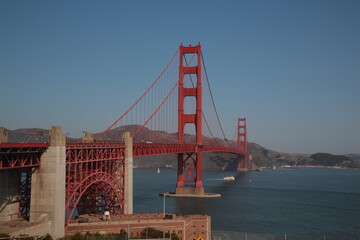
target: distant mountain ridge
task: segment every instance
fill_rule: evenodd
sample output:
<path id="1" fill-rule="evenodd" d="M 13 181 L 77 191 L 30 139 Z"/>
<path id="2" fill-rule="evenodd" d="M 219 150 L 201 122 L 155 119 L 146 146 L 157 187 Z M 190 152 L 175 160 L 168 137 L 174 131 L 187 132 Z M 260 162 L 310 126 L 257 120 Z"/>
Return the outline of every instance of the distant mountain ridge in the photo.
<path id="1" fill-rule="evenodd" d="M 314 155 L 306 154 L 292 154 L 279 152 L 265 148 L 255 143 L 248 142 L 248 150 L 251 155 L 252 159 L 249 163 L 250 167 L 254 169 L 262 167 L 269 168 L 285 166 L 294 166 L 315 165 Z M 48 130 L 39 128 L 25 128 L 23 129 L 9 130 L 8 135 L 8 142 L 48 142 Z M 228 153 L 204 153 L 203 167 L 209 169 L 233 170 L 236 166 L 236 155 Z M 176 155 L 162 155 L 160 156 L 155 156 L 139 157 L 134 159 L 134 165 L 140 168 L 163 167 L 169 167 L 176 168 L 177 160 Z M 177 133 L 169 133 L 162 131 L 153 131 L 145 127 L 135 138 L 133 142 L 148 142 L 152 140 L 149 136 L 156 135 L 158 142 L 162 142 L 165 138 L 167 143 L 177 143 Z M 133 133 L 138 129 L 139 125 L 128 125 L 112 129 L 102 138 L 108 141 L 121 141 L 123 132 Z M 347 154 L 342 162 L 336 164 L 336 166 L 347 167 L 353 167 L 360 168 L 360 154 Z M 236 142 L 232 141 L 227 142 L 222 139 L 213 139 L 203 136 L 203 144 L 217 144 L 224 145 L 229 144 L 236 148 Z M 195 142 L 195 136 L 186 134 L 185 137 L 185 143 L 191 143 Z M 73 142 L 80 141 L 80 138 L 67 138 L 67 142 Z M 94 138 L 100 134 L 95 132 Z M 329 157 L 336 156 L 330 154 Z"/>

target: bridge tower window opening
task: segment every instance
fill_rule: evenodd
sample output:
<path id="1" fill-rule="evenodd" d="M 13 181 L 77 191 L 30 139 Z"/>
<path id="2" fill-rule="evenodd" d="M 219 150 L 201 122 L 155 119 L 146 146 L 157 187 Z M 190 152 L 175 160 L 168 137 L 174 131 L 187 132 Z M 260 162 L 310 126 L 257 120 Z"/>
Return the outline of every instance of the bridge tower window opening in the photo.
<path id="1" fill-rule="evenodd" d="M 195 138 L 194 138 L 190 136 L 194 136 L 196 132 L 196 128 L 195 124 L 191 123 L 187 123 L 186 125 L 185 123 L 184 134 L 184 143 L 189 144 L 194 144 L 196 140 Z"/>
<path id="2" fill-rule="evenodd" d="M 196 97 L 192 96 L 188 96 L 184 98 L 184 114 L 191 115 L 195 115 L 196 113 Z M 192 133 L 195 134 L 195 133 L 196 132 Z"/>
<path id="3" fill-rule="evenodd" d="M 195 74 L 184 74 L 184 88 L 187 89 L 196 88 L 197 84 L 197 75 Z"/>
<path id="4" fill-rule="evenodd" d="M 198 59 L 198 54 L 194 52 L 193 53 L 189 52 L 188 52 L 182 55 L 182 66 L 185 67 L 196 67 L 198 66 L 198 62 L 195 60 Z M 191 59 L 195 59 L 193 60 L 191 62 Z"/>

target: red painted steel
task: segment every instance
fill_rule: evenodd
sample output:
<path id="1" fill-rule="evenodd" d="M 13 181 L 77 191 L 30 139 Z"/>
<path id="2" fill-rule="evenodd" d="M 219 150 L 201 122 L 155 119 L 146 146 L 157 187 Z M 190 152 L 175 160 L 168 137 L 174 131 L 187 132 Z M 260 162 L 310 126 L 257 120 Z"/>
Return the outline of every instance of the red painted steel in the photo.
<path id="1" fill-rule="evenodd" d="M 133 143 L 133 156 L 146 156 L 153 155 L 172 154 L 188 152 L 195 152 L 196 150 L 196 145 L 192 144 L 164 144 L 144 143 Z"/>
<path id="2" fill-rule="evenodd" d="M 36 167 L 40 166 L 40 158 L 42 154 L 46 149 L 48 145 L 47 143 L 0 143 L 0 169 L 8 169 L 21 168 Z"/>
<path id="3" fill-rule="evenodd" d="M 66 143 L 66 227 L 77 207 L 79 213 L 97 213 L 104 210 L 105 206 L 109 207 L 111 212 L 117 214 L 123 213 L 124 208 L 125 154 L 125 145 L 121 142 L 108 142 L 104 143 Z M 247 154 L 239 149 L 234 149 L 221 146 L 211 145 L 199 146 L 195 144 L 165 144 L 143 143 L 133 143 L 133 156 L 143 156 L 169 154 L 177 154 L 181 160 L 178 169 L 178 180 L 183 183 L 194 184 L 197 188 L 202 188 L 201 173 L 202 170 L 198 163 L 202 152 L 229 152 L 243 155 Z M 20 143 L 22 144 L 0 144 L 1 159 L 0 164 L 0 169 L 7 169 L 39 167 L 41 154 L 46 151 L 47 144 Z M 26 176 L 22 179 L 20 195 L 20 211 L 22 216 L 26 218 L 29 214 L 31 179 L 31 172 L 27 171 Z"/>
<path id="4" fill-rule="evenodd" d="M 202 146 L 202 79 L 201 75 L 202 71 L 201 60 L 201 45 L 199 44 L 196 46 L 184 46 L 180 45 L 180 57 L 179 76 L 178 99 L 178 144 L 184 144 L 184 130 L 186 124 L 194 124 L 196 131 L 196 146 Z M 197 188 L 202 188 L 202 155 L 201 151 L 196 151 L 194 152 L 183 152 L 187 155 L 184 159 L 184 154 L 178 154 L 178 172 L 177 187 L 179 188 L 184 187 L 186 181 Z M 196 101 L 196 114 L 184 114 L 184 102 L 186 97 L 195 97 Z M 192 74 L 196 75 L 197 83 L 193 88 L 185 87 L 184 84 L 184 77 L 188 74 Z M 184 62 L 184 58 L 186 54 L 193 54 L 193 58 L 197 54 L 197 59 L 196 66 L 187 66 Z M 188 179 L 189 175 L 191 179 Z"/>
<path id="5" fill-rule="evenodd" d="M 40 158 L 42 153 L 46 151 L 47 144 L 43 144 L 37 148 L 33 147 L 33 143 L 29 143 L 27 147 L 26 144 L 21 144 L 21 148 L 16 144 L 12 144 L 12 148 L 7 145 L 0 144 L 0 169 L 28 168 L 40 166 Z M 235 149 L 222 146 L 210 145 L 198 146 L 195 144 L 170 144 L 148 143 L 133 143 L 133 156 L 146 156 L 155 155 L 172 154 L 200 152 L 230 152 L 240 154 L 244 154 L 244 152 Z M 72 150 L 67 153 L 67 163 L 70 163 L 74 161 L 78 163 L 81 162 L 104 161 L 117 159 L 117 156 L 107 155 L 109 156 L 104 155 L 108 151 L 119 148 L 120 149 L 124 148 L 124 143 L 120 142 L 104 142 L 100 143 L 66 143 L 66 150 Z M 78 151 L 88 149 L 85 156 L 83 151 Z"/>
<path id="6" fill-rule="evenodd" d="M 184 134 L 185 124 L 191 123 L 195 125 L 196 129 L 196 145 L 202 145 L 202 87 L 201 70 L 202 72 L 201 63 L 201 45 L 199 44 L 196 46 L 180 46 L 180 56 L 179 77 L 178 100 L 178 143 L 183 145 L 184 141 Z M 196 98 L 196 114 L 184 114 L 184 101 L 186 97 L 191 97 L 191 96 Z M 185 88 L 184 83 L 184 78 L 186 74 L 193 74 L 197 76 L 197 80 L 196 87 L 190 88 Z M 197 66 L 194 67 L 184 66 L 184 54 L 197 54 Z"/>
<path id="7" fill-rule="evenodd" d="M 116 214 L 120 214 L 124 212 L 124 192 L 125 170 L 125 145 L 121 142 L 108 142 L 104 143 L 66 143 L 66 227 L 77 207 L 79 213 L 97 213 L 104 210 L 105 206 L 109 207 L 111 212 Z M 202 188 L 201 173 L 202 169 L 199 166 L 199 158 L 202 152 L 229 152 L 242 155 L 247 154 L 239 149 L 228 148 L 223 146 L 209 145 L 199 146 L 195 144 L 166 144 L 144 143 L 133 143 L 133 156 L 144 156 L 168 154 L 176 154 L 180 157 L 178 172 L 178 179 L 182 183 L 194 184 L 198 188 Z M 0 144 L 0 169 L 7 169 L 39 167 L 41 154 L 46 151 L 47 144 L 20 143 L 22 144 Z M 31 173 L 28 169 L 26 175 L 22 180 L 20 195 L 20 211 L 22 216 L 26 218 L 29 214 L 31 179 Z"/>
<path id="8" fill-rule="evenodd" d="M 26 171 L 21 174 L 20 181 L 19 203 L 19 216 L 20 214 L 23 218 L 28 220 L 30 216 L 30 207 L 31 187 L 31 178 L 32 172 L 30 171 Z"/>
<path id="9" fill-rule="evenodd" d="M 243 158 L 238 161 L 238 169 L 244 168 L 245 170 L 247 167 L 247 154 L 248 156 L 247 147 L 247 139 L 246 122 L 246 118 L 238 118 L 238 125 L 237 140 L 237 144 L 238 150 L 242 153 L 243 157 Z"/>
<path id="10" fill-rule="evenodd" d="M 124 196 L 125 174 L 125 145 L 122 143 L 100 143 L 90 144 L 67 144 L 66 153 L 66 227 L 77 207 L 79 213 L 97 213 L 100 211 L 104 211 L 105 207 L 109 207 L 111 213 L 120 214 L 124 214 Z"/>

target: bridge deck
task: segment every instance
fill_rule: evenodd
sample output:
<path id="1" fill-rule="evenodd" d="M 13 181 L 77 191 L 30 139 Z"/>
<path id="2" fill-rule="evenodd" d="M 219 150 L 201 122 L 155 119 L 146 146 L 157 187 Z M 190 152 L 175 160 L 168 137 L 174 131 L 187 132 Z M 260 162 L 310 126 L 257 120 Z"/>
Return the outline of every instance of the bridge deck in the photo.
<path id="1" fill-rule="evenodd" d="M 31 167 L 36 167 L 40 166 L 40 158 L 43 152 L 45 152 L 48 147 L 48 143 L 0 143 L 0 169 L 9 169 Z M 202 151 L 203 152 L 227 152 L 244 155 L 245 154 L 236 149 L 222 146 L 206 145 L 200 147 L 194 144 L 171 144 L 149 143 L 133 143 L 133 157 L 142 156 L 159 155 L 168 154 L 185 153 Z M 74 151 L 82 149 L 91 149 L 96 150 L 115 149 L 119 148 L 123 149 L 125 146 L 123 142 L 97 142 L 95 143 L 67 143 L 66 146 L 67 151 Z"/>

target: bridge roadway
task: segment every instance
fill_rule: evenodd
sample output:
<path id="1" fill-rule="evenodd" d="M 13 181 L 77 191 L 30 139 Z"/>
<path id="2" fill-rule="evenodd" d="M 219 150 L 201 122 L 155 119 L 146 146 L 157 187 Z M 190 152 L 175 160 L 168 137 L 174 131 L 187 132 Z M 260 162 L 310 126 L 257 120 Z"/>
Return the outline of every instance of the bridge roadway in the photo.
<path id="1" fill-rule="evenodd" d="M 9 169 L 33 167 L 40 167 L 40 158 L 43 152 L 45 152 L 48 147 L 48 143 L 0 143 L 0 169 Z M 210 145 L 198 146 L 194 144 L 177 144 L 143 143 L 133 143 L 133 156 L 144 156 L 183 153 L 200 152 L 225 152 L 243 155 L 245 154 L 236 149 L 222 146 Z M 85 157 L 88 159 L 97 161 L 101 158 L 107 160 L 114 157 L 114 151 L 118 152 L 119 150 L 123 152 L 125 148 L 124 142 L 96 142 L 94 143 L 66 143 L 67 161 L 72 161 L 73 157 L 72 152 L 76 152 L 76 150 L 88 150 L 89 154 Z M 84 156 L 74 156 L 78 159 Z"/>

